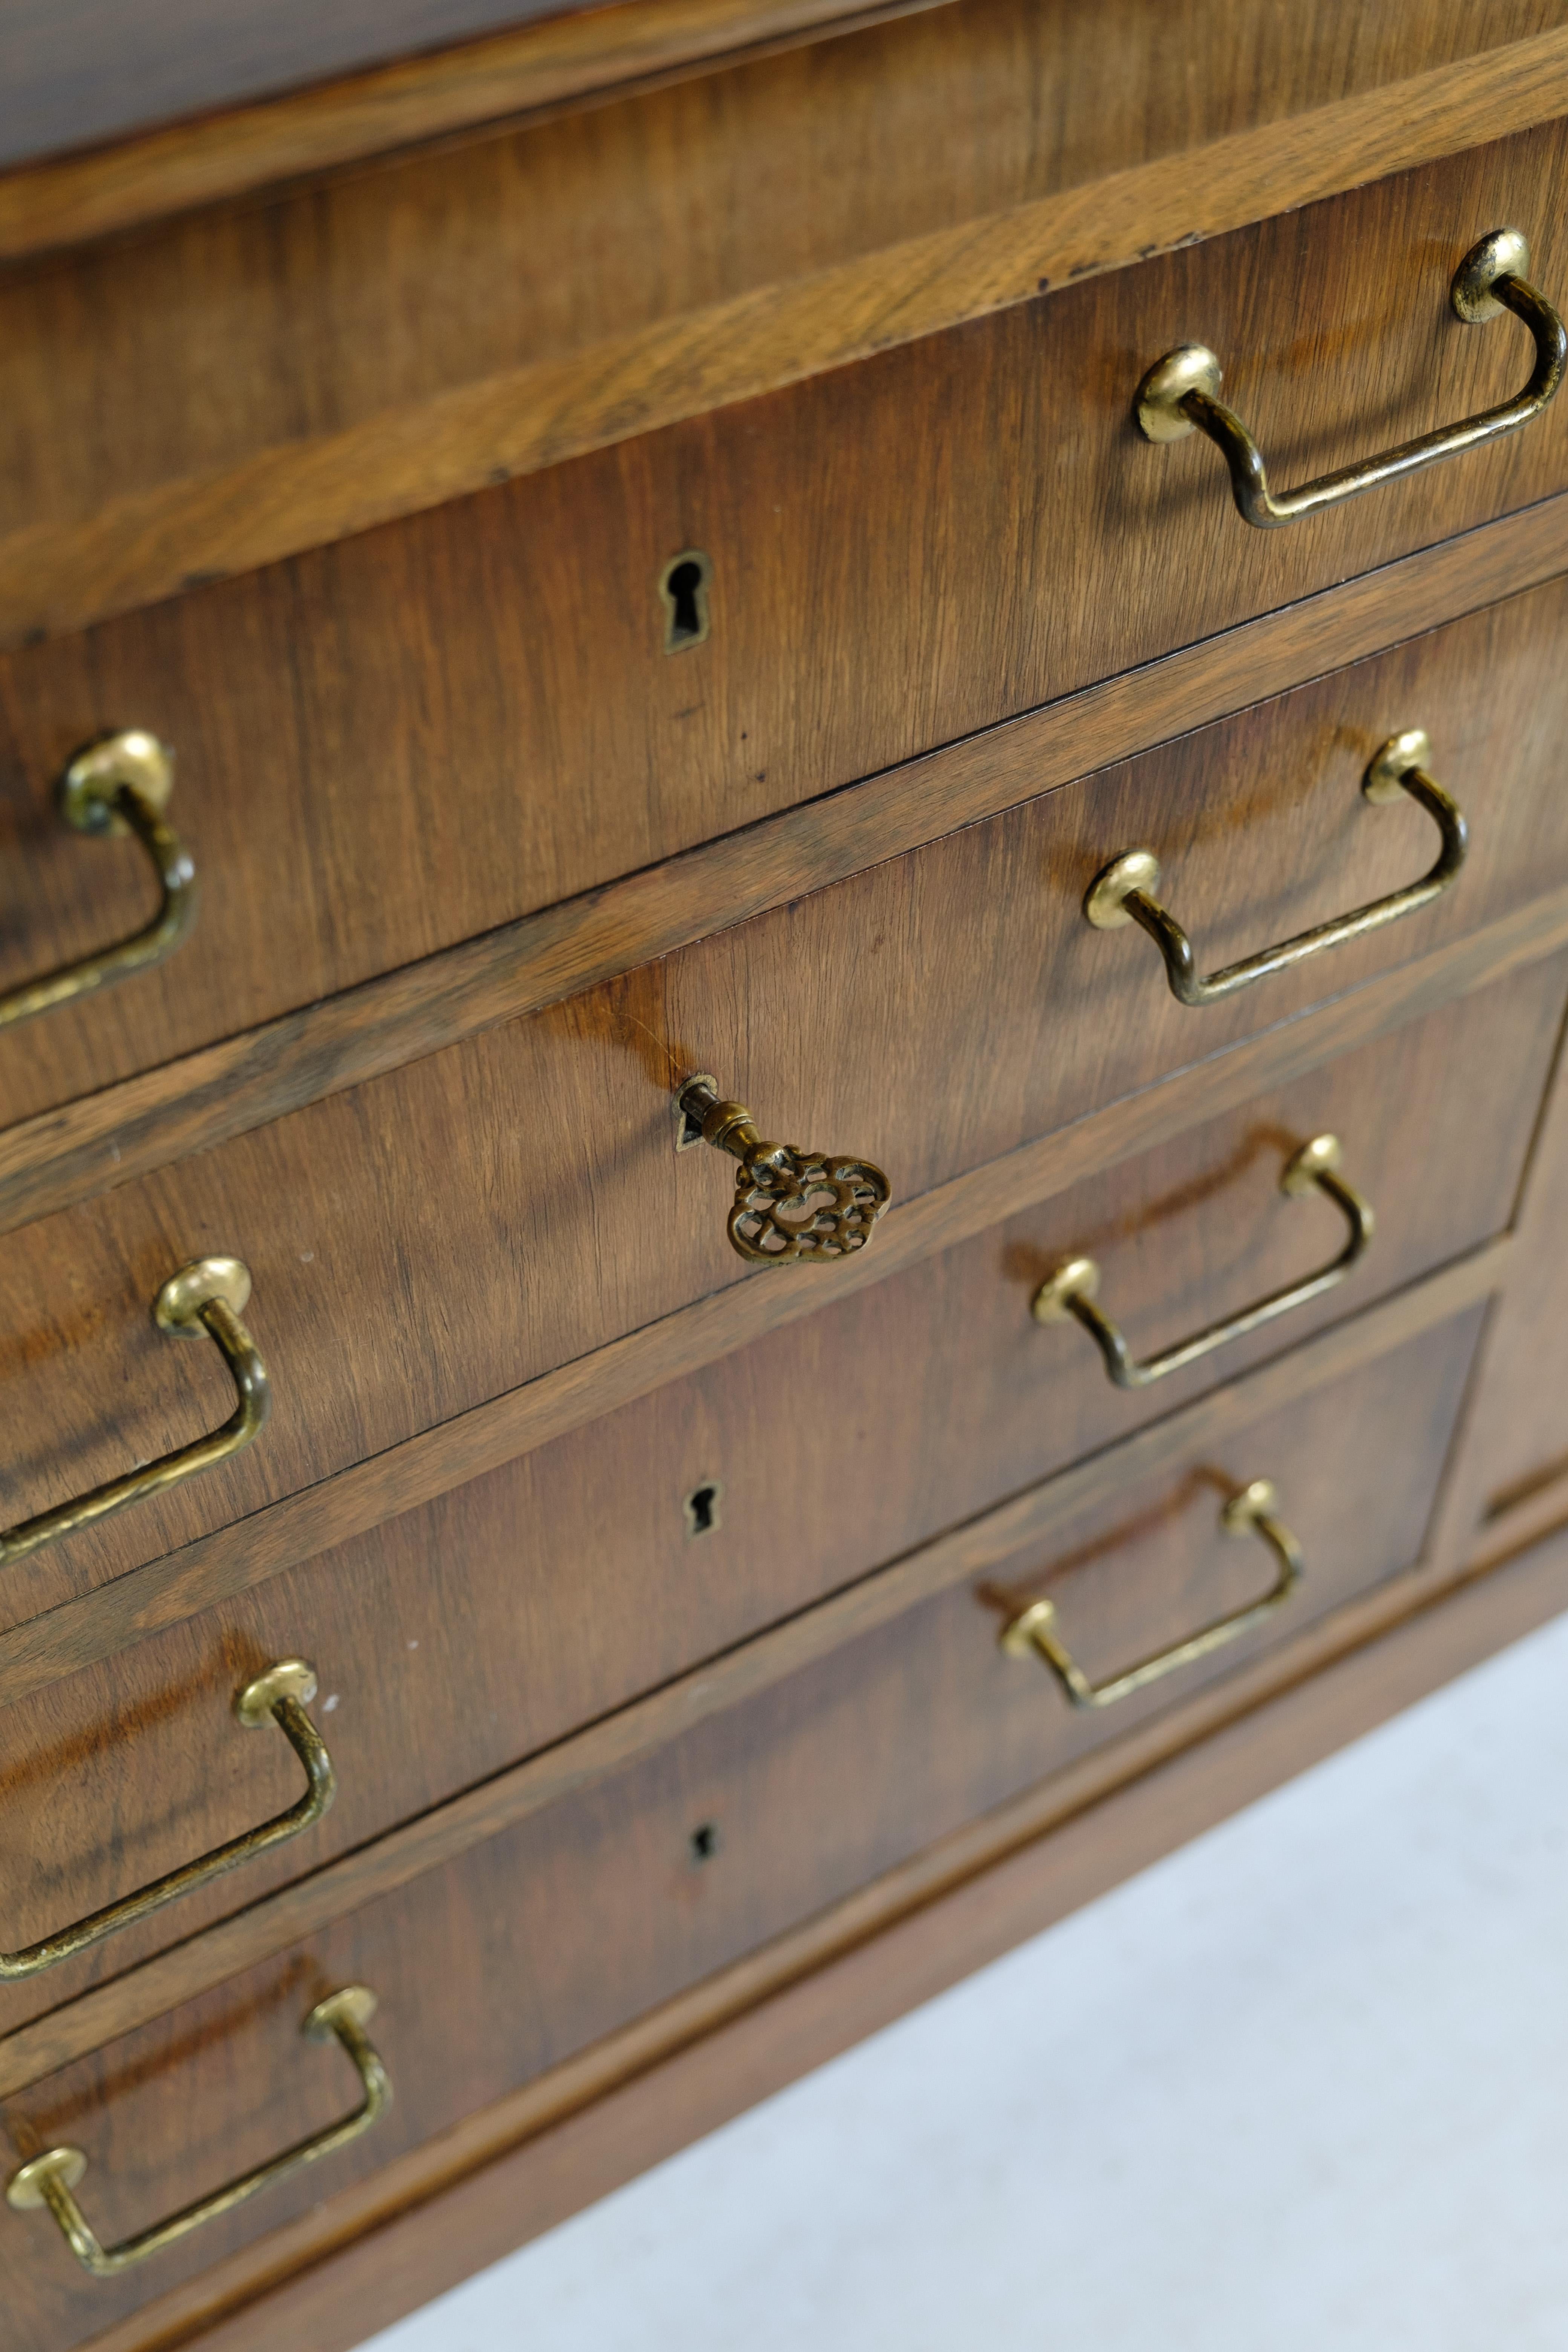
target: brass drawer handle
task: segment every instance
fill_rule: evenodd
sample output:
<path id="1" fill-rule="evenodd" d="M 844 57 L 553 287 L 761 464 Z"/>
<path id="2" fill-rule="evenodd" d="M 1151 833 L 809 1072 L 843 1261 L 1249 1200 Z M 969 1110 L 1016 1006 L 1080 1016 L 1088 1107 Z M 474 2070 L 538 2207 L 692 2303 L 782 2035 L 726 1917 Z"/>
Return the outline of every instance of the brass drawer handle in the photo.
<path id="1" fill-rule="evenodd" d="M 1286 1601 L 1304 1573 L 1304 1559 L 1296 1539 L 1276 1515 L 1278 1494 L 1270 1480 L 1258 1478 L 1224 1505 L 1219 1522 L 1226 1534 L 1239 1537 L 1256 1534 L 1273 1554 L 1279 1569 L 1275 1582 L 1262 1598 L 1102 1684 L 1091 1684 L 1056 1633 L 1056 1605 L 1047 1599 L 1037 1600 L 1008 1623 L 1000 1636 L 1001 1646 L 1010 1657 L 1039 1656 L 1056 1673 L 1074 1707 L 1103 1708 L 1234 1640 L 1265 1620 Z"/>
<path id="2" fill-rule="evenodd" d="M 73 830 L 98 838 L 132 835 L 145 850 L 163 888 L 160 908 L 151 923 L 127 940 L 0 995 L 0 1027 L 16 1024 L 164 961 L 188 934 L 196 912 L 196 877 L 192 859 L 164 817 L 173 789 L 173 756 L 156 738 L 142 730 L 128 730 L 95 740 L 74 759 L 60 780 L 56 797 L 62 817 Z"/>
<path id="3" fill-rule="evenodd" d="M 376 1996 L 364 1986 L 350 1985 L 332 1993 L 315 2006 L 301 2023 L 304 2036 L 319 2042 L 335 2039 L 353 2063 L 363 2089 L 363 2103 L 349 2116 L 138 2235 L 105 2249 L 84 2216 L 73 2192 L 88 2168 L 87 2154 L 74 2146 L 57 2146 L 23 2165 L 10 2179 L 5 2190 L 7 2203 L 17 2211 L 48 2208 L 78 2262 L 96 2277 L 109 2278 L 154 2255 L 205 2222 L 223 2216 L 258 2194 L 355 2139 L 386 2113 L 394 2092 L 384 2066 L 363 2030 L 376 2010 Z"/>
<path id="4" fill-rule="evenodd" d="M 1468 846 L 1467 823 L 1458 805 L 1426 771 L 1432 746 L 1424 731 L 1412 729 L 1392 738 L 1377 752 L 1363 780 L 1362 793 L 1374 806 L 1396 801 L 1403 793 L 1426 810 L 1439 829 L 1443 845 L 1436 862 L 1420 881 L 1206 976 L 1196 974 L 1192 941 L 1176 919 L 1153 897 L 1161 871 L 1157 856 L 1145 847 L 1122 852 L 1099 874 L 1086 896 L 1083 914 L 1094 928 L 1110 930 L 1135 921 L 1161 949 L 1172 993 L 1184 1005 L 1202 1007 L 1327 950 L 1377 930 L 1428 904 L 1451 885 L 1464 863 Z"/>
<path id="5" fill-rule="evenodd" d="M 1323 1133 L 1301 1148 L 1286 1162 L 1279 1187 L 1288 1197 L 1305 1197 L 1318 1191 L 1334 1202 L 1346 1216 L 1350 1235 L 1337 1258 L 1299 1282 L 1184 1339 L 1156 1357 L 1136 1362 L 1121 1330 L 1095 1304 L 1100 1271 L 1094 1259 L 1082 1255 L 1062 1263 L 1044 1282 L 1032 1301 L 1032 1313 L 1041 1324 L 1057 1324 L 1074 1318 L 1099 1345 L 1110 1382 L 1125 1391 L 1145 1388 L 1336 1286 L 1365 1253 L 1373 1233 L 1374 1218 L 1371 1204 L 1338 1175 L 1342 1150 L 1336 1137 Z"/>
<path id="6" fill-rule="evenodd" d="M 209 1336 L 224 1357 L 237 1392 L 237 1410 L 221 1428 L 171 1454 L 0 1533 L 0 1566 L 6 1565 L 133 1504 L 163 1492 L 245 1450 L 266 1425 L 270 1411 L 270 1391 L 266 1368 L 240 1316 L 250 1297 L 249 1271 L 237 1258 L 212 1255 L 188 1265 L 163 1284 L 153 1307 L 158 1328 L 174 1337 Z"/>
<path id="7" fill-rule="evenodd" d="M 329 1810 L 335 1794 L 335 1771 L 327 1750 L 305 1707 L 317 1693 L 316 1674 L 303 1660 L 281 1659 L 244 1686 L 233 1702 L 236 1717 L 246 1729 L 276 1723 L 305 1769 L 306 1793 L 285 1812 L 226 1842 L 205 1855 L 174 1870 L 52 1936 L 16 1952 L 0 1955 L 0 1982 L 26 1979 L 70 1958 L 316 1824 Z"/>
<path id="8" fill-rule="evenodd" d="M 726 1227 L 731 1245 L 746 1261 L 763 1264 L 819 1263 L 838 1259 L 865 1247 L 891 1195 L 888 1179 L 880 1169 L 862 1160 L 763 1140 L 746 1107 L 720 1098 L 715 1079 L 703 1073 L 688 1080 L 677 1093 L 677 1110 L 694 1131 L 686 1140 L 705 1142 L 725 1151 L 741 1163 Z"/>
<path id="9" fill-rule="evenodd" d="M 1216 398 L 1224 378 L 1216 354 L 1201 344 L 1184 345 L 1165 354 L 1145 375 L 1136 393 L 1135 418 L 1145 438 L 1155 443 L 1173 442 L 1199 428 L 1217 446 L 1227 463 L 1236 506 L 1246 522 L 1262 529 L 1274 529 L 1520 429 L 1545 409 L 1562 384 L 1568 343 L 1563 321 L 1549 301 L 1525 280 L 1531 259 L 1526 237 L 1515 229 L 1489 233 L 1464 257 L 1450 284 L 1450 302 L 1456 316 L 1467 325 L 1481 324 L 1506 308 L 1530 328 L 1536 357 L 1529 382 L 1514 399 L 1279 495 L 1269 490 L 1263 457 L 1244 423 Z"/>

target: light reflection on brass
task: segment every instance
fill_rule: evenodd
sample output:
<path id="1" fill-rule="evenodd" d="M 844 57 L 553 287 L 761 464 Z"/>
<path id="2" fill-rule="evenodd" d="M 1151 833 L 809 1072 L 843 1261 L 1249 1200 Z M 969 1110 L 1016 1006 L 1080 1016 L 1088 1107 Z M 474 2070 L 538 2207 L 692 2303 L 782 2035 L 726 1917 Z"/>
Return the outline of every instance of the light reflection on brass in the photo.
<path id="1" fill-rule="evenodd" d="M 27 1948 L 0 1955 L 0 1981 L 22 1979 L 55 1966 L 315 1825 L 329 1810 L 335 1793 L 335 1774 L 328 1751 L 305 1708 L 318 1688 L 313 1670 L 302 1660 L 286 1658 L 251 1680 L 237 1696 L 233 1712 L 247 1729 L 275 1723 L 303 1765 L 308 1784 L 304 1794 L 289 1811 L 231 1839 L 209 1853 Z"/>
<path id="2" fill-rule="evenodd" d="M 196 912 L 196 877 L 191 858 L 165 818 L 173 786 L 172 753 L 155 738 L 140 729 L 104 737 L 87 747 L 67 768 L 56 793 L 60 814 L 71 829 L 96 838 L 132 835 L 142 844 L 158 878 L 162 894 L 159 910 L 150 923 L 128 939 L 0 994 L 0 1028 L 16 1024 L 164 961 L 187 935 Z"/>
<path id="3" fill-rule="evenodd" d="M 1099 1345 L 1110 1380 L 1121 1389 L 1145 1388 L 1337 1286 L 1365 1253 L 1374 1230 L 1373 1207 L 1338 1174 L 1342 1152 L 1337 1138 L 1324 1133 L 1292 1155 L 1281 1174 L 1280 1190 L 1290 1198 L 1321 1192 L 1342 1210 L 1350 1230 L 1344 1247 L 1333 1261 L 1300 1282 L 1247 1307 L 1144 1361 L 1135 1361 L 1121 1329 L 1094 1304 L 1100 1278 L 1099 1265 L 1089 1256 L 1075 1256 L 1056 1268 L 1035 1294 L 1031 1312 L 1044 1325 L 1076 1319 Z"/>
<path id="4" fill-rule="evenodd" d="M 1305 1565 L 1299 1543 L 1277 1516 L 1278 1495 L 1271 1480 L 1257 1479 L 1226 1503 L 1220 1514 L 1220 1526 L 1228 1536 L 1258 1535 L 1274 1557 L 1279 1570 L 1273 1586 L 1258 1601 L 1102 1683 L 1092 1684 L 1056 1633 L 1056 1604 L 1044 1598 L 1032 1602 L 1004 1628 L 999 1642 L 1009 1657 L 1038 1656 L 1051 1668 L 1075 1707 L 1088 1709 L 1107 1706 L 1236 1639 L 1267 1619 L 1286 1601 L 1302 1577 Z"/>
<path id="5" fill-rule="evenodd" d="M 830 1262 L 864 1248 L 890 1198 L 889 1181 L 880 1169 L 862 1160 L 763 1140 L 746 1107 L 720 1097 L 715 1081 L 704 1073 L 687 1080 L 676 1097 L 678 1113 L 700 1133 L 692 1137 L 728 1153 L 740 1163 L 727 1228 L 731 1245 L 748 1262 L 765 1264 Z"/>
<path id="6" fill-rule="evenodd" d="M 1262 454 L 1244 423 L 1217 398 L 1224 379 L 1216 354 L 1201 344 L 1183 345 L 1167 353 L 1144 375 L 1135 398 L 1135 418 L 1145 438 L 1159 445 L 1201 430 L 1217 446 L 1227 463 L 1236 506 L 1246 522 L 1261 529 L 1278 528 L 1447 457 L 1487 444 L 1524 426 L 1543 411 L 1560 388 L 1568 354 L 1568 336 L 1553 306 L 1525 279 L 1530 265 L 1529 243 L 1518 230 L 1490 232 L 1463 258 L 1450 285 L 1450 305 L 1461 322 L 1478 325 L 1506 309 L 1526 324 L 1535 343 L 1535 365 L 1524 389 L 1507 402 L 1285 492 L 1270 492 Z"/>
<path id="7" fill-rule="evenodd" d="M 1135 921 L 1160 948 L 1172 993 L 1185 1006 L 1205 1006 L 1338 945 L 1364 937 L 1426 906 L 1451 885 L 1463 866 L 1468 847 L 1468 826 L 1459 807 L 1426 771 L 1432 749 L 1424 731 L 1411 729 L 1389 739 L 1373 759 L 1361 787 L 1367 803 L 1383 806 L 1405 795 L 1426 810 L 1437 826 L 1443 845 L 1432 868 L 1417 882 L 1206 976 L 1197 974 L 1192 941 L 1179 922 L 1154 897 L 1161 871 L 1155 854 L 1143 847 L 1121 853 L 1096 877 L 1084 900 L 1084 918 L 1096 929 L 1109 931 Z"/>
<path id="8" fill-rule="evenodd" d="M 180 1449 L 0 1533 L 0 1566 L 5 1566 L 138 1502 L 162 1493 L 237 1454 L 251 1444 L 265 1426 L 270 1412 L 270 1391 L 265 1366 L 240 1316 L 251 1295 L 249 1271 L 237 1258 L 212 1255 L 187 1265 L 163 1284 L 153 1304 L 153 1317 L 160 1328 L 174 1337 L 207 1336 L 218 1347 L 233 1381 L 237 1399 L 235 1412 L 221 1428 Z"/>
<path id="9" fill-rule="evenodd" d="M 342 2147 L 368 2129 L 391 2105 L 393 2092 L 386 2070 L 363 2030 L 377 2008 L 374 1994 L 363 1986 L 347 1986 L 325 1998 L 304 2019 L 300 2032 L 316 2042 L 336 2041 L 353 2062 L 363 2089 L 363 2101 L 351 2115 L 136 2236 L 107 2248 L 101 2244 L 73 2194 L 88 2167 L 84 2151 L 69 2145 L 53 2147 L 22 2166 L 6 2185 L 6 2200 L 18 2212 L 47 2207 L 78 2261 L 95 2277 L 110 2278 L 163 2251 L 204 2223 L 225 2215 L 257 2194 Z"/>

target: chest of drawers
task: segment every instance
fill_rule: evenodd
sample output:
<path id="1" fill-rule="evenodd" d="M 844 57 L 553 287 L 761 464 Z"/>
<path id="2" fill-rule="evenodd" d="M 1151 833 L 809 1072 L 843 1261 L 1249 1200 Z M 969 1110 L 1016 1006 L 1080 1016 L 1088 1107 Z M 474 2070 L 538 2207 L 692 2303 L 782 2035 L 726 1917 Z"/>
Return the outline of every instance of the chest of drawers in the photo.
<path id="1" fill-rule="evenodd" d="M 1476 11 L 959 0 L 848 14 L 820 0 L 626 0 L 581 14 L 475 11 L 430 55 L 263 11 L 237 48 L 233 10 L 180 69 L 110 9 L 73 147 L 45 34 L 0 37 L 0 2072 L 9 2311 L 19 2352 L 353 2343 L 1568 1603 L 1562 1210 L 1568 1181 L 1565 586 L 1568 10 L 1542 0 Z"/>

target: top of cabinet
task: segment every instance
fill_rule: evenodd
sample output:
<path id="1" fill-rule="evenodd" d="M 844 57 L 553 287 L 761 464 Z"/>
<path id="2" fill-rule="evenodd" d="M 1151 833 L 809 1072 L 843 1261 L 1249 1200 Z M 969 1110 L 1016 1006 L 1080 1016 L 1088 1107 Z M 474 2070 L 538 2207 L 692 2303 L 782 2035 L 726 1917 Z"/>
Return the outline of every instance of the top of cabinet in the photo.
<path id="1" fill-rule="evenodd" d="M 584 13 L 592 0 L 334 0 L 324 8 L 319 0 L 14 0 L 0 20 L 0 168 L 11 168 L 60 152 L 98 145 L 199 113 L 241 105 L 543 18 Z"/>

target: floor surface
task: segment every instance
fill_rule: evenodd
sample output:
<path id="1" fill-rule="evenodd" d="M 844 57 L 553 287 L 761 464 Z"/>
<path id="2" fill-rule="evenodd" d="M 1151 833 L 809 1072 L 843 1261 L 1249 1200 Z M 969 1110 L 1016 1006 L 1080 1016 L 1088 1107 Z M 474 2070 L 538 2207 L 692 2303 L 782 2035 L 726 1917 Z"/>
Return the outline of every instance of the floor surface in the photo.
<path id="1" fill-rule="evenodd" d="M 373 2340 L 374 2352 L 1568 2352 L 1568 1619 L 1564 1619 L 522 2252 Z"/>

